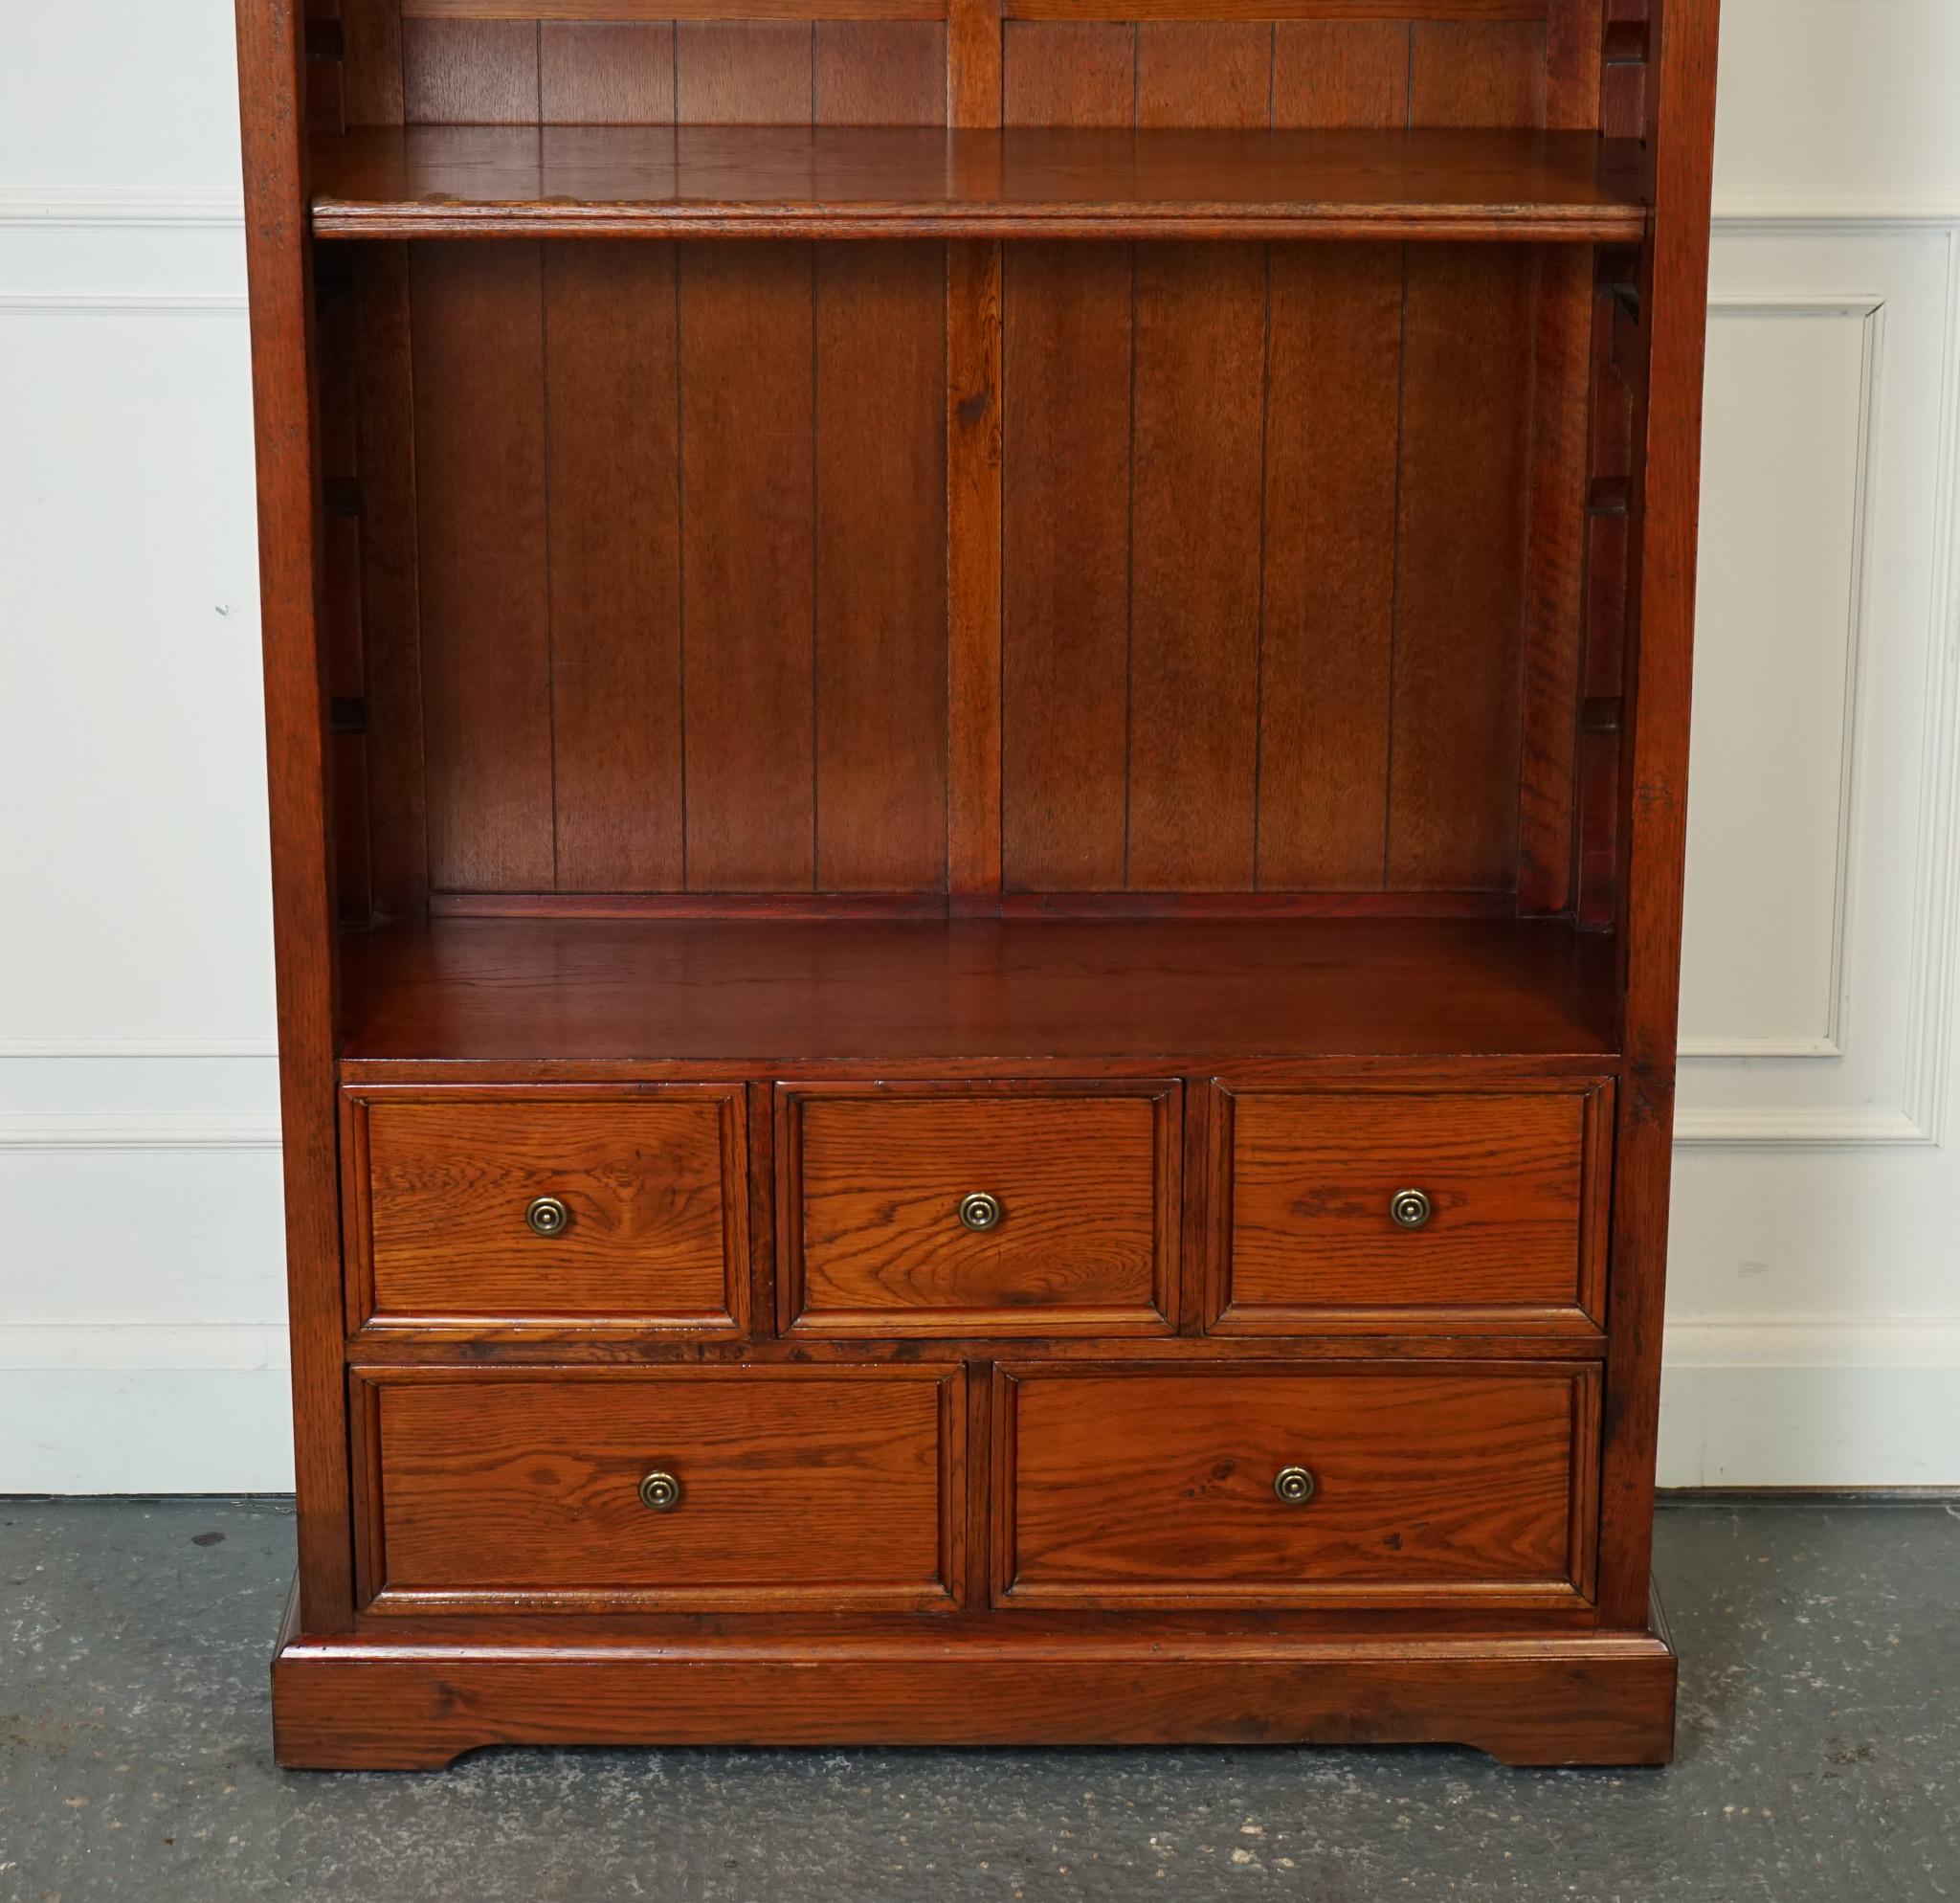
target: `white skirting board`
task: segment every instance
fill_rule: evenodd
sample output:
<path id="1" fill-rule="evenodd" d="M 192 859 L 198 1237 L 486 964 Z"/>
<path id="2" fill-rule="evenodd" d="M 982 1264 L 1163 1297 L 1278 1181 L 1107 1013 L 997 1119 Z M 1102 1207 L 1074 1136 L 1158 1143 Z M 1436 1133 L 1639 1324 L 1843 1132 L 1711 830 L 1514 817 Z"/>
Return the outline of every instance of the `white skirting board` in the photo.
<path id="1" fill-rule="evenodd" d="M 1883 1488 L 1960 1485 L 1960 1322 L 1833 1323 L 1815 1320 L 1793 1324 L 1735 1321 L 1684 1325 L 1668 1332 L 1659 1480 L 1666 1488 Z M 286 1490 L 292 1476 L 284 1335 L 277 1327 L 251 1325 L 0 1327 L 0 1493 L 189 1493 Z"/>

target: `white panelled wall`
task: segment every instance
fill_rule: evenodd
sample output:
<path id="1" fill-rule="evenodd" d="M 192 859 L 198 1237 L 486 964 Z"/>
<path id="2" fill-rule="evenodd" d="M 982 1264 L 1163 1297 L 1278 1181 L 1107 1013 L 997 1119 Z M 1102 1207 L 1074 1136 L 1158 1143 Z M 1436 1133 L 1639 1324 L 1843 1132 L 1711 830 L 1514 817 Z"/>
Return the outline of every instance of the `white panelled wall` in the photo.
<path id="1" fill-rule="evenodd" d="M 1956 458 L 1960 430 L 1960 9 L 1951 0 L 1727 0 L 1724 24 L 1682 1067 L 1661 1474 L 1670 1486 L 1960 1485 L 1960 744 L 1956 744 Z M 289 1482 L 245 319 L 229 0 L 72 0 L 9 11 L 0 71 L 0 1492 L 275 1489 Z"/>

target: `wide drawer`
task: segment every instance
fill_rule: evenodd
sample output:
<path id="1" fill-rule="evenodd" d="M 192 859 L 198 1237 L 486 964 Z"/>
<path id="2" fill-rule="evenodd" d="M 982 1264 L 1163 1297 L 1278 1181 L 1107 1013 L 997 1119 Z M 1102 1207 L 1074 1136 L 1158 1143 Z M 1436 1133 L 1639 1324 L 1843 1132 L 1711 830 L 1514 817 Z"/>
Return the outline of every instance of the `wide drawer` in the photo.
<path id="1" fill-rule="evenodd" d="M 959 1598 L 964 1460 L 964 1377 L 956 1367 L 888 1366 L 523 1370 L 365 1368 L 353 1376 L 358 1549 L 365 1601 L 378 1613 L 459 1609 L 761 1609 L 779 1606 L 943 1608 Z"/>
<path id="2" fill-rule="evenodd" d="M 747 1281 L 743 1100 L 741 1086 L 661 1086 L 621 1090 L 416 1088 L 350 1090 L 345 1097 L 349 1191 L 350 1323 L 374 1330 L 423 1331 L 590 1327 L 727 1333 L 746 1324 Z"/>
<path id="3" fill-rule="evenodd" d="M 1560 1080 L 1475 1090 L 1291 1089 L 1221 1087 L 1210 1326 L 1214 1332 L 1259 1333 L 1485 1325 L 1593 1334 L 1602 1323 L 1612 1086 L 1598 1080 Z"/>
<path id="4" fill-rule="evenodd" d="M 780 1321 L 800 1333 L 950 1335 L 1167 1332 L 1175 1323 L 1179 1088 L 1174 1083 L 864 1086 L 781 1086 L 777 1096 Z"/>
<path id="5" fill-rule="evenodd" d="M 1021 1365 L 999 1370 L 994 1399 L 996 1512 L 992 1591 L 997 1603 L 1184 1606 L 1571 1601 L 1591 1596 L 1598 1373 L 1591 1364 L 1535 1362 L 1427 1364 L 1359 1362 L 1283 1370 L 1265 1364 Z"/>

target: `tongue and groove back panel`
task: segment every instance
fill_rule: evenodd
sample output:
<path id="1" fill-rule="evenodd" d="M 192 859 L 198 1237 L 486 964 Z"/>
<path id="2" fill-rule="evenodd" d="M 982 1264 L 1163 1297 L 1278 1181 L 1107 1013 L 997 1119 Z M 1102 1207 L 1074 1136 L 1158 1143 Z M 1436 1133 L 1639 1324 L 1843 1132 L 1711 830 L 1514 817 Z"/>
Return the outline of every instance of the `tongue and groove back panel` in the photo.
<path id="1" fill-rule="evenodd" d="M 366 709 L 343 740 L 342 898 L 347 911 L 416 912 L 431 895 L 1210 893 L 1460 894 L 1534 913 L 1570 899 L 1593 288 L 1592 254 L 1570 245 L 618 242 L 363 244 L 323 304 L 325 431 L 348 496 L 335 693 Z M 1554 0 L 1546 19 L 1513 0 L 1404 8 L 1421 18 L 988 19 L 999 73 L 962 71 L 970 21 L 914 18 L 618 20 L 632 0 L 557 0 L 545 20 L 483 0 L 346 0 L 319 10 L 317 122 L 945 123 L 949 89 L 972 121 L 1108 126 L 1597 125 L 1602 85 L 1599 0 Z"/>

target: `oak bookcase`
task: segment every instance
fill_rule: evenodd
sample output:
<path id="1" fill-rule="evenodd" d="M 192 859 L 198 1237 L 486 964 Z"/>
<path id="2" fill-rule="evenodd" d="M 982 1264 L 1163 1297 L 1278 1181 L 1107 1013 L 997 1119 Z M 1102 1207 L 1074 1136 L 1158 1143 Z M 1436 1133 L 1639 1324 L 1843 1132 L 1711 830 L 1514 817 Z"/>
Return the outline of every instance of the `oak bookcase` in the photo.
<path id="1" fill-rule="evenodd" d="M 278 1756 L 293 1766 L 431 1766 L 495 1742 L 1463 1741 L 1518 1763 L 1662 1761 L 1671 1752 L 1675 1665 L 1648 1583 L 1677 986 L 1715 22 L 1713 0 L 239 0 L 299 1490 L 299 1579 L 274 1668 Z"/>

